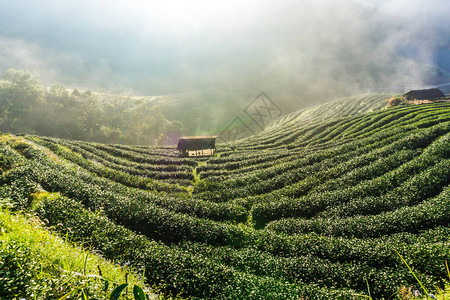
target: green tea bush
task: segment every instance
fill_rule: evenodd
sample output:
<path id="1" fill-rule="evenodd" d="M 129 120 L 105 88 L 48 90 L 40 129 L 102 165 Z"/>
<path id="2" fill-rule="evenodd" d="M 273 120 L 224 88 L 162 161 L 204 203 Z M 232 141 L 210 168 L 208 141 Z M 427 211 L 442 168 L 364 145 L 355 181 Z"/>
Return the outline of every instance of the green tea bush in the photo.
<path id="1" fill-rule="evenodd" d="M 186 251 L 174 246 L 167 246 L 147 239 L 113 223 L 104 217 L 88 212 L 80 205 L 69 199 L 60 197 L 48 197 L 41 200 L 37 209 L 37 213 L 54 225 L 61 224 L 59 228 L 63 232 L 70 230 L 73 239 L 100 250 L 107 257 L 129 261 L 135 265 L 145 267 L 148 280 L 164 285 L 168 291 L 199 297 L 206 297 L 231 298 L 238 294 L 241 298 L 258 299 L 264 298 L 268 295 L 282 295 L 293 298 L 303 294 L 310 295 L 314 298 L 321 297 L 331 298 L 336 295 L 350 295 L 349 290 L 338 291 L 334 292 L 315 285 L 295 285 L 286 283 L 270 277 L 259 277 L 235 270 L 218 263 L 194 251 Z"/>

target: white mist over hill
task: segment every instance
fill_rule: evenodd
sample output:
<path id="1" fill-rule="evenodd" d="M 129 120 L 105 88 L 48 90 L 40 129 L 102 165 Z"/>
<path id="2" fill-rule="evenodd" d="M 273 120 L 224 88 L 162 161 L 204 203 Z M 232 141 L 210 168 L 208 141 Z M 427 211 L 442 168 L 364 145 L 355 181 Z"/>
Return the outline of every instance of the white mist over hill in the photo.
<path id="1" fill-rule="evenodd" d="M 153 95 L 182 93 L 195 90 L 214 89 L 254 95 L 263 90 L 278 100 L 284 108 L 297 109 L 318 102 L 375 88 L 396 87 L 417 87 L 450 81 L 450 18 L 450 2 L 443 0 L 400 0 L 288 1 L 189 1 L 84 1 L 23 0 L 25 1 L 0 1 L 0 72 L 12 68 L 30 70 L 48 84 L 58 81 L 68 86 L 94 89 L 127 91 L 136 95 Z"/>

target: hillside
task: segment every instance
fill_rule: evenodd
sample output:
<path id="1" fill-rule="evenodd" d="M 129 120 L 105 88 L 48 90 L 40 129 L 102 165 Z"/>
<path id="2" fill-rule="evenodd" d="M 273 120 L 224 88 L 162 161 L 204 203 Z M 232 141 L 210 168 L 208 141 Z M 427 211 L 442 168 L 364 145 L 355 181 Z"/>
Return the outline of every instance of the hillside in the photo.
<path id="1" fill-rule="evenodd" d="M 268 126 L 266 130 L 271 130 L 277 127 L 287 125 L 291 123 L 296 124 L 304 122 L 310 122 L 316 120 L 321 121 L 336 118 L 340 118 L 350 116 L 354 116 L 380 110 L 386 107 L 386 99 L 391 97 L 393 93 L 369 93 L 342 98 L 322 104 L 300 110 L 282 117 L 278 119 Z"/>
<path id="2" fill-rule="evenodd" d="M 0 299 L 79 299 L 84 295 L 99 299 L 108 299 L 116 287 L 127 282 L 131 289 L 135 284 L 142 288 L 142 282 L 133 269 L 104 259 L 97 253 L 92 253 L 75 246 L 69 241 L 67 236 L 63 238 L 43 227 L 43 222 L 36 218 L 19 214 L 11 214 L 6 210 L 0 209 Z M 144 287 L 143 291 L 153 300 L 159 299 L 159 295 L 150 293 L 150 287 Z"/>
<path id="3" fill-rule="evenodd" d="M 426 286 L 441 286 L 446 275 L 445 262 L 450 256 L 450 189 L 450 104 L 431 104 L 383 109 L 379 98 L 380 107 L 356 109 L 360 114 L 335 113 L 336 102 L 322 111 L 319 106 L 307 114 L 317 116 L 305 121 L 305 111 L 285 117 L 260 134 L 244 140 L 218 146 L 218 158 L 179 158 L 175 147 L 156 147 L 109 145 L 28 135 L 18 136 L 2 134 L 0 146 L 1 181 L 0 196 L 16 209 L 34 213 L 62 234 L 70 233 L 72 240 L 97 250 L 109 259 L 127 261 L 139 268 L 145 267 L 148 284 L 165 285 L 165 292 L 203 298 L 258 299 L 297 299 L 301 296 L 316 299 L 352 298 L 356 294 L 367 294 L 367 284 L 372 296 L 388 298 L 403 286 L 419 286 L 395 251 L 403 256 Z M 47 191 L 49 196 L 35 197 L 38 191 Z M 355 102 L 348 100 L 340 103 L 350 108 Z"/>

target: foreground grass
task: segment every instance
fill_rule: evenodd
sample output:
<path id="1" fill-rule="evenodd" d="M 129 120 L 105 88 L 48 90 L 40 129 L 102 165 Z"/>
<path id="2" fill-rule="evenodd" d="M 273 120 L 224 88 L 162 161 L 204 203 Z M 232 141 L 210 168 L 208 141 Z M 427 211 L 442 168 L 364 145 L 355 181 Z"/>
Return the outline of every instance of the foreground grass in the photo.
<path id="1" fill-rule="evenodd" d="M 143 282 L 139 279 L 139 275 L 126 267 L 117 265 L 104 259 L 99 254 L 92 254 L 85 250 L 74 246 L 69 242 L 42 228 L 40 223 L 36 218 L 27 219 L 24 215 L 12 213 L 3 209 L 0 213 L 0 299 L 77 299 L 81 298 L 86 299 L 108 299 L 115 288 L 120 284 L 127 283 L 131 286 L 135 285 L 142 286 Z M 131 288 L 127 297 L 122 295 L 122 299 L 131 299 L 132 293 Z M 144 287 L 145 294 L 150 294 L 149 287 Z M 158 299 L 154 294 L 152 299 Z"/>
<path id="2" fill-rule="evenodd" d="M 433 293 L 429 293 L 432 289 L 427 288 L 417 276 L 408 263 L 398 251 L 397 253 L 400 258 L 405 264 L 409 270 L 416 280 L 419 286 L 420 286 L 420 290 L 413 290 L 412 286 L 408 287 L 402 286 L 397 294 L 399 299 L 405 300 L 414 298 L 415 299 L 440 299 L 444 300 L 446 299 L 450 299 L 450 281 L 446 281 L 446 284 L 444 290 L 438 287 L 432 290 L 437 290 Z M 450 271 L 449 266 L 447 260 L 445 263 L 446 269 L 449 278 L 450 280 Z"/>

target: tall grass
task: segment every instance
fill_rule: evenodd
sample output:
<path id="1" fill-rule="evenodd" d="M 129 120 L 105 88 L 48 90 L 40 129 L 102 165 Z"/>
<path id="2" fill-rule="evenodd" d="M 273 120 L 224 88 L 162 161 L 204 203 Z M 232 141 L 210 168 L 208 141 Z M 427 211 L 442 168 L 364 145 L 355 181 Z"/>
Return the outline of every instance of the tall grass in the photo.
<path id="1" fill-rule="evenodd" d="M 124 265 L 116 264 L 106 260 L 97 253 L 91 253 L 70 243 L 68 236 L 62 238 L 43 228 L 40 220 L 21 214 L 11 213 L 6 209 L 0 209 L 0 299 L 80 299 L 109 299 L 115 290 L 120 299 L 132 299 L 131 289 L 127 296 L 124 292 L 118 294 L 117 289 L 122 283 L 130 287 L 143 285 L 143 289 L 138 287 L 133 289 L 140 295 L 144 293 L 151 295 L 151 289 L 144 285 L 142 277 L 137 272 Z M 146 299 L 141 297 L 135 299 Z M 117 296 L 112 299 L 119 299 Z"/>

